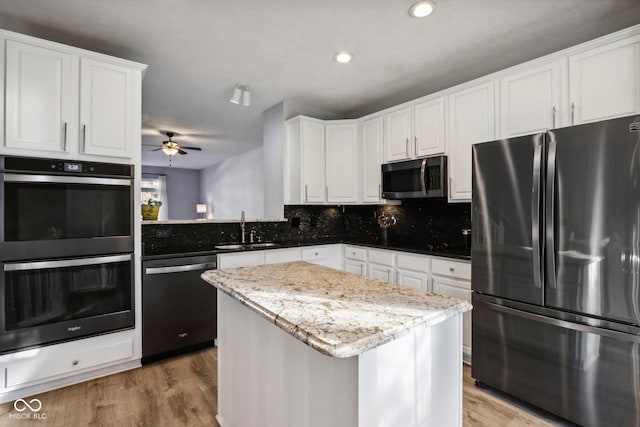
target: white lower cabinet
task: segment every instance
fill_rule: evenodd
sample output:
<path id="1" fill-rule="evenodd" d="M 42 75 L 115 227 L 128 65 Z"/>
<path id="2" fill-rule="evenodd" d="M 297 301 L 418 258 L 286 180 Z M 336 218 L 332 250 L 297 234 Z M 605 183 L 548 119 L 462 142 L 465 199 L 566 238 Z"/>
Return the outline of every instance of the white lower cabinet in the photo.
<path id="1" fill-rule="evenodd" d="M 298 261 L 302 260 L 308 262 L 326 266 L 331 268 L 340 269 L 342 265 L 342 244 L 331 244 L 329 245 L 308 246 L 303 248 L 289 248 L 227 253 L 222 253 L 217 255 L 217 269 L 223 269 L 244 267 L 278 263 Z"/>
<path id="2" fill-rule="evenodd" d="M 397 272 L 397 282 L 398 284 L 414 288 L 420 290 L 429 290 L 429 277 L 428 273 L 417 272 L 408 270 L 398 269 Z"/>
<path id="3" fill-rule="evenodd" d="M 374 279 L 384 281 L 391 283 L 395 283 L 395 269 L 392 267 L 384 265 L 372 263 L 368 263 L 368 276 Z"/>
<path id="4" fill-rule="evenodd" d="M 397 283 L 403 285 L 411 287 L 419 290 L 430 291 L 431 289 L 429 277 L 430 265 L 430 257 L 425 255 L 412 254 L 401 252 L 397 252 Z"/>
<path id="5" fill-rule="evenodd" d="M 386 250 L 369 249 L 368 252 L 368 266 L 367 264 L 368 277 L 392 283 L 395 283 L 396 270 L 395 267 L 395 252 Z"/>
<path id="6" fill-rule="evenodd" d="M 471 304 L 471 278 L 470 263 L 445 259 L 434 258 L 432 261 L 432 287 L 434 293 L 448 296 L 467 301 Z M 470 311 L 463 314 L 463 360 L 467 363 L 471 363 L 471 347 L 472 319 Z"/>
<path id="7" fill-rule="evenodd" d="M 366 276 L 366 262 L 348 259 L 344 261 L 345 263 L 344 271 L 362 276 Z"/>
<path id="8" fill-rule="evenodd" d="M 227 253 L 217 255 L 217 268 L 222 269 L 242 267 L 264 265 L 265 263 L 265 251 L 251 251 L 249 252 Z"/>

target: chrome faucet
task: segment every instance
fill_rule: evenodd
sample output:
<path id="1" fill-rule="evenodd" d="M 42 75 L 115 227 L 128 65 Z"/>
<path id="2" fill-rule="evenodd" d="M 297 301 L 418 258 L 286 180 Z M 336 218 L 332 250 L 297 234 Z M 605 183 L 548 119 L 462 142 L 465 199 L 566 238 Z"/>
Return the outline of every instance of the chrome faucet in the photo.
<path id="1" fill-rule="evenodd" d="M 240 222 L 241 232 L 241 243 L 244 244 L 246 243 L 245 232 L 245 226 L 246 228 L 245 219 L 245 212 L 243 211 L 241 211 L 241 218 Z"/>

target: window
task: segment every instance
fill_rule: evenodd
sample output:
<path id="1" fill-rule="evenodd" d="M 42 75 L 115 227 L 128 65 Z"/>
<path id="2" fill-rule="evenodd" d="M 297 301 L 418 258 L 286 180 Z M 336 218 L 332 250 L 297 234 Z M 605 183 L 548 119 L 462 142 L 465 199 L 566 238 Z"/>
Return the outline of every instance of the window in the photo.
<path id="1" fill-rule="evenodd" d="M 141 187 L 141 203 L 147 203 L 150 199 L 162 201 L 162 205 L 159 211 L 158 220 L 168 220 L 168 203 L 166 179 L 166 175 L 146 174 L 142 174 Z"/>

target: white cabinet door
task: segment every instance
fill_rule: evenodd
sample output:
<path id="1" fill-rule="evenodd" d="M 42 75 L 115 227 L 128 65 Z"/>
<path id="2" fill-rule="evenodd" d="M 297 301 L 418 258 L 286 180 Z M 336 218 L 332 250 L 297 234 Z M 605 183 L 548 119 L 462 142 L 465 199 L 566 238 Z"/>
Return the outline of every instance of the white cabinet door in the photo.
<path id="1" fill-rule="evenodd" d="M 501 108 L 500 133 L 499 137 L 506 138 L 539 132 L 562 126 L 567 110 L 561 98 L 561 62 L 557 61 L 513 74 L 500 80 L 501 96 Z"/>
<path id="2" fill-rule="evenodd" d="M 412 134 L 412 125 L 411 121 L 412 111 L 410 107 L 392 112 L 385 115 L 384 132 L 384 155 L 387 162 L 391 161 L 407 159 L 411 157 L 410 139 Z"/>
<path id="3" fill-rule="evenodd" d="M 350 273 L 355 274 L 362 276 L 366 276 L 366 263 L 361 261 L 346 259 L 345 262 L 345 271 Z"/>
<path id="4" fill-rule="evenodd" d="M 468 289 L 464 289 L 469 287 L 468 283 L 461 282 L 454 279 L 433 276 L 433 293 L 444 295 L 471 302 L 471 291 Z M 463 313 L 463 357 L 465 361 L 470 363 L 471 359 L 471 345 L 472 323 L 471 312 L 470 311 Z"/>
<path id="5" fill-rule="evenodd" d="M 571 124 L 578 124 L 634 114 L 640 112 L 640 35 L 599 47 L 569 57 L 569 79 L 571 118 Z"/>
<path id="6" fill-rule="evenodd" d="M 251 251 L 249 252 L 245 252 L 222 254 L 217 254 L 217 259 L 218 269 L 222 269 L 252 266 L 263 265 L 265 261 L 264 251 Z"/>
<path id="7" fill-rule="evenodd" d="M 302 162 L 301 166 L 302 172 L 302 198 L 303 202 L 322 202 L 326 201 L 325 171 L 325 128 L 324 124 L 302 119 L 301 124 L 301 150 Z"/>
<path id="8" fill-rule="evenodd" d="M 372 263 L 368 263 L 368 276 L 371 278 L 387 282 L 394 283 L 395 273 L 395 268 L 384 265 Z"/>
<path id="9" fill-rule="evenodd" d="M 381 201 L 381 166 L 383 162 L 383 143 L 384 139 L 383 128 L 383 117 L 377 117 L 366 121 L 362 125 L 362 146 L 364 163 L 363 170 L 363 202 L 372 202 L 376 203 Z"/>
<path id="10" fill-rule="evenodd" d="M 358 170 L 357 165 L 358 161 L 357 156 L 357 125 L 355 122 L 347 124 L 335 124 L 327 123 L 325 128 L 326 162 L 326 171 L 327 201 L 336 203 L 353 202 L 357 202 L 357 182 Z"/>
<path id="11" fill-rule="evenodd" d="M 402 285 L 425 291 L 429 290 L 429 274 L 415 271 L 398 269 L 397 272 L 397 283 Z"/>
<path id="12" fill-rule="evenodd" d="M 63 152 L 67 152 L 67 142 L 76 124 L 74 117 L 78 113 L 74 108 L 72 82 L 72 56 L 69 54 L 12 40 L 6 40 L 6 147 L 18 149 Z"/>
<path id="13" fill-rule="evenodd" d="M 494 82 L 491 81 L 453 93 L 448 97 L 449 113 L 448 117 L 449 161 L 449 180 L 450 188 L 449 201 L 470 201 L 472 179 L 471 144 L 493 140 L 495 135 L 494 92 Z"/>
<path id="14" fill-rule="evenodd" d="M 418 157 L 445 153 L 445 98 L 441 97 L 433 100 L 415 105 L 413 109 L 414 111 L 414 156 Z"/>
<path id="15" fill-rule="evenodd" d="M 133 142 L 132 126 L 133 110 L 133 75 L 132 70 L 116 65 L 81 57 L 80 66 L 80 130 L 81 152 L 94 155 L 121 157 L 131 157 Z"/>

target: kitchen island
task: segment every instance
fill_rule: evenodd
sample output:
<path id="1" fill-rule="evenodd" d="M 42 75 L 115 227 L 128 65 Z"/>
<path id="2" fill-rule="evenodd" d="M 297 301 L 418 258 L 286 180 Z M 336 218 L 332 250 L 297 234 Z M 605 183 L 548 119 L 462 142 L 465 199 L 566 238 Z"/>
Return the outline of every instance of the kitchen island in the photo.
<path id="1" fill-rule="evenodd" d="M 461 425 L 462 403 L 462 313 L 472 308 L 468 302 L 383 282 L 304 262 L 287 263 L 204 272 L 202 278 L 218 289 L 218 419 L 222 427 L 279 426 L 394 426 Z"/>

